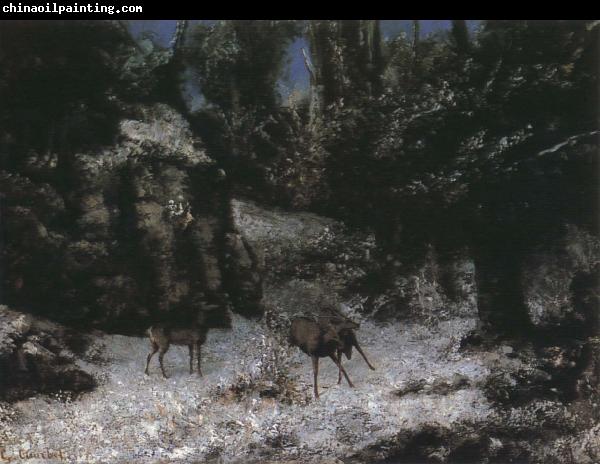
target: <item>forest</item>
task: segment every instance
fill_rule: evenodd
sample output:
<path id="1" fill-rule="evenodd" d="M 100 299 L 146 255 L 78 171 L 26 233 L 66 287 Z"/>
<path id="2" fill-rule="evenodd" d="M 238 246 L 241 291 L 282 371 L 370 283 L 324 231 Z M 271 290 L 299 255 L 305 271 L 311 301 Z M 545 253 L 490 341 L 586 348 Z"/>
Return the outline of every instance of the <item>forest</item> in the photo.
<path id="1" fill-rule="evenodd" d="M 52 414 L 33 446 L 68 450 L 73 462 L 142 462 L 403 463 L 594 463 L 600 461 L 600 253 L 598 164 L 600 21 L 450 20 L 448 29 L 423 34 L 423 21 L 414 20 L 408 33 L 384 34 L 380 20 L 263 20 L 177 21 L 166 44 L 151 33 L 135 34 L 133 21 L 18 21 L 0 21 L 0 443 L 17 455 L 40 407 Z M 334 384 L 335 364 L 322 360 L 322 399 L 313 398 L 310 360 L 287 340 L 291 320 L 299 315 L 315 318 L 332 308 L 359 324 L 355 333 L 376 369 L 370 372 L 358 354 L 343 363 L 357 388 Z M 148 327 L 163 324 L 186 325 L 201 319 L 209 332 L 203 348 L 204 377 L 188 377 L 186 354 L 174 347 L 165 358 L 172 379 L 161 379 L 154 363 L 145 377 Z M 281 83 L 290 67 L 290 52 L 303 64 L 307 85 L 283 93 Z M 82 446 L 73 444 L 83 429 L 89 438 Z"/>

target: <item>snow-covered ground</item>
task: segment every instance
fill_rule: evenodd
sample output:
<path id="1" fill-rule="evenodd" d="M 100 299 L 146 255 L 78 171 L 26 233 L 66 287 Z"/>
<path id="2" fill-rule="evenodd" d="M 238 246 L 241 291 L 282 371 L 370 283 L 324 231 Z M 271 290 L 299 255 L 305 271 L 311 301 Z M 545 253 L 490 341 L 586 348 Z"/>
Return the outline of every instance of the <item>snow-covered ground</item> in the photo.
<path id="1" fill-rule="evenodd" d="M 17 419 L 3 425 L 5 455 L 16 455 L 22 449 L 59 451 L 70 462 L 203 462 L 212 459 L 216 462 L 255 462 L 263 457 L 280 461 L 299 459 L 303 462 L 349 456 L 368 446 L 392 437 L 402 430 L 414 430 L 426 423 L 451 427 L 454 422 L 483 422 L 491 409 L 478 385 L 490 373 L 482 359 L 472 358 L 457 351 L 458 336 L 473 327 L 474 320 L 458 319 L 444 322 L 433 329 L 411 324 L 378 325 L 364 322 L 358 334 L 361 343 L 377 370 L 372 372 L 357 353 L 344 364 L 357 388 L 350 389 L 345 382 L 337 386 L 337 369 L 330 360 L 321 360 L 319 401 L 312 398 L 312 370 L 309 358 L 294 348 L 280 348 L 290 354 L 285 363 L 294 400 L 289 401 L 262 398 L 252 386 L 237 396 L 227 393 L 228 386 L 239 383 L 241 378 L 259 381 L 264 372 L 261 368 L 274 340 L 263 324 L 234 316 L 232 330 L 212 330 L 203 349 L 203 377 L 188 374 L 188 347 L 172 346 L 165 358 L 168 381 L 160 375 L 157 356 L 153 359 L 149 376 L 142 374 L 150 343 L 142 338 L 108 335 L 99 337 L 89 350 L 98 362 L 81 365 L 100 379 L 100 387 L 72 401 L 45 396 L 40 396 L 13 404 Z M 415 382 L 428 384 L 445 379 L 450 380 L 457 374 L 467 377 L 466 384 L 444 395 L 432 393 L 410 393 L 400 396 L 394 393 Z"/>
<path id="2" fill-rule="evenodd" d="M 430 291 L 434 284 L 418 286 L 418 303 L 431 306 L 430 317 L 412 317 L 413 322 L 392 321 L 379 324 L 357 309 L 362 303 L 341 298 L 338 292 L 345 271 L 332 263 L 315 267 L 317 275 L 301 279 L 294 270 L 303 266 L 303 255 L 318 248 L 353 242 L 354 238 L 333 236 L 334 221 L 308 214 L 265 210 L 253 204 L 239 201 L 233 203 L 236 223 L 259 255 L 267 270 L 263 298 L 267 312 L 260 322 L 233 315 L 231 330 L 211 330 L 202 350 L 203 377 L 189 373 L 188 348 L 173 345 L 164 358 L 169 380 L 161 376 L 156 355 L 152 360 L 149 377 L 143 373 L 150 346 L 148 339 L 95 333 L 85 355 L 75 362 L 98 379 L 98 388 L 73 399 L 66 395 L 41 395 L 11 404 L 0 404 L 0 462 L 24 460 L 31 463 L 63 462 L 100 463 L 246 463 L 331 464 L 372 462 L 403 452 L 411 438 L 432 430 L 450 432 L 437 446 L 426 450 L 427 459 L 446 463 L 453 433 L 469 440 L 471 431 L 484 430 L 492 423 L 494 430 L 540 430 L 540 418 L 567 417 L 560 403 L 543 400 L 521 408 L 511 408 L 505 418 L 486 398 L 490 381 L 502 391 L 537 375 L 535 355 L 505 345 L 487 349 L 459 350 L 461 339 L 478 324 L 472 290 L 456 309 Z M 361 327 L 357 332 L 359 341 L 377 370 L 371 371 L 357 352 L 343 363 L 356 388 L 337 384 L 338 369 L 329 358 L 320 361 L 319 384 L 320 400 L 313 399 L 311 360 L 285 341 L 288 321 L 295 314 L 318 312 L 323 296 L 332 296 Z M 494 436 L 481 432 L 482 454 L 501 452 L 507 434 Z M 595 441 L 598 428 L 591 428 L 572 446 L 575 451 Z M 324 254 L 330 259 L 345 263 L 347 258 Z M 472 271 L 466 270 L 467 282 L 473 281 Z M 527 450 L 527 440 L 518 446 Z"/>

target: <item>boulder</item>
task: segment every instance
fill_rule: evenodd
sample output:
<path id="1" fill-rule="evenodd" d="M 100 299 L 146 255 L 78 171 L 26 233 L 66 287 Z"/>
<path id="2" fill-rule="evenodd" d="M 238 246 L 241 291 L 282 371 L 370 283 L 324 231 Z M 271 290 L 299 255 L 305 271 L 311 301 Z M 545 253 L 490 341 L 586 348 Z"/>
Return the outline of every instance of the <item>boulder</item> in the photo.
<path id="1" fill-rule="evenodd" d="M 83 352 L 73 353 L 72 347 L 85 345 L 84 337 L 73 332 L 58 324 L 9 309 L 6 305 L 0 305 L 0 399 L 11 401 L 22 399 L 40 393 L 60 393 L 65 392 L 78 393 L 91 390 L 96 386 L 96 379 L 77 364 Z"/>

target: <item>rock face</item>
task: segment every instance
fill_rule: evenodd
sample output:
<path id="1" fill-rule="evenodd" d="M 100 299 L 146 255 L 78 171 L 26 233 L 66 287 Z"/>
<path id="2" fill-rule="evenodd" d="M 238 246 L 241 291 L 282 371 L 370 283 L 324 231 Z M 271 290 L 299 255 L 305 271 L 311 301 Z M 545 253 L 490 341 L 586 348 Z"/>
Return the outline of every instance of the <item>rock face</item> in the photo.
<path id="1" fill-rule="evenodd" d="M 81 358 L 74 352 L 82 349 L 86 342 L 85 337 L 74 333 L 55 323 L 11 310 L 1 304 L 0 309 L 0 399 L 13 401 L 39 393 L 79 392 L 92 390 L 96 385 L 96 379 L 79 365 Z"/>
<path id="2" fill-rule="evenodd" d="M 44 156 L 32 153 L 32 162 L 20 172 L 0 172 L 0 193 L 4 251 L 2 285 L 6 302 L 61 321 L 123 332 L 142 332 L 150 321 L 183 314 L 206 303 L 219 306 L 213 319 L 222 325 L 227 323 L 228 294 L 234 291 L 234 311 L 260 313 L 260 275 L 252 251 L 227 238 L 236 234 L 231 219 L 226 176 L 205 153 L 182 116 L 166 105 L 128 107 L 120 124 L 115 144 L 91 152 L 77 153 L 56 162 L 44 162 Z"/>

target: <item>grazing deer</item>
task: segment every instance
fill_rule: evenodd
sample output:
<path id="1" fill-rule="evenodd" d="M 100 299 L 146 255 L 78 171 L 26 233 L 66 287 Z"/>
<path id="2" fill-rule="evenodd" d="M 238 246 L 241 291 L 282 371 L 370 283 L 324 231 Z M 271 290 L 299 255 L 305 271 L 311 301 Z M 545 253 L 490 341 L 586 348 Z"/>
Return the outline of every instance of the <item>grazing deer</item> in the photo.
<path id="1" fill-rule="evenodd" d="M 343 343 L 338 334 L 340 330 L 357 328 L 357 324 L 347 320 L 340 320 L 339 324 L 333 325 L 328 319 L 321 322 L 316 322 L 310 318 L 302 317 L 297 317 L 292 321 L 290 330 L 289 341 L 292 345 L 299 347 L 301 350 L 312 358 L 314 381 L 313 385 L 315 398 L 319 399 L 318 386 L 318 370 L 319 358 L 324 357 L 330 357 L 338 367 L 340 372 L 343 373 L 350 387 L 354 386 L 348 376 L 340 361 L 339 351 L 344 347 Z"/>
<path id="2" fill-rule="evenodd" d="M 354 346 L 362 356 L 370 369 L 375 371 L 375 367 L 370 363 L 365 354 L 358 343 L 354 329 L 342 329 L 337 333 L 343 345 L 338 351 L 338 357 L 340 361 L 340 365 L 341 367 L 342 353 L 344 353 L 347 359 L 350 360 L 352 355 L 352 349 Z M 342 374 L 341 369 L 338 376 L 338 384 L 341 383 L 341 378 Z"/>
<path id="3" fill-rule="evenodd" d="M 323 320 L 335 327 L 338 327 L 338 337 L 341 343 L 340 347 L 338 348 L 337 355 L 341 367 L 342 357 L 342 352 L 349 361 L 352 356 L 352 350 L 354 346 L 361 355 L 371 370 L 375 370 L 375 368 L 369 361 L 360 346 L 356 337 L 354 330 L 360 328 L 359 324 L 353 322 L 335 310 L 329 310 L 333 315 L 323 316 L 319 316 L 319 320 Z M 340 368 L 338 376 L 338 384 L 341 384 L 342 372 Z M 349 326 L 342 326 L 343 323 Z"/>

